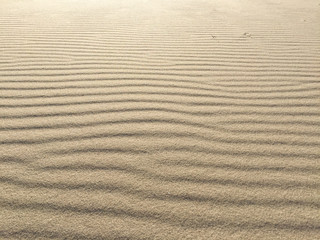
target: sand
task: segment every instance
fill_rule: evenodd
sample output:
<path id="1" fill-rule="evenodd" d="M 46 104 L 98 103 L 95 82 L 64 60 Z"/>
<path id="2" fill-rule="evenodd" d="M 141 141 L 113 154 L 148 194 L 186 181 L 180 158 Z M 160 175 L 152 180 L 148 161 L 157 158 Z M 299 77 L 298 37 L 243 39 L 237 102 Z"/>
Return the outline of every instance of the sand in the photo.
<path id="1" fill-rule="evenodd" d="M 87 0 L 0 0 L 0 239 L 273 239 L 317 239 L 320 233 L 319 164 L 320 150 L 320 2 L 316 0 L 121 0 L 108 1 Z"/>

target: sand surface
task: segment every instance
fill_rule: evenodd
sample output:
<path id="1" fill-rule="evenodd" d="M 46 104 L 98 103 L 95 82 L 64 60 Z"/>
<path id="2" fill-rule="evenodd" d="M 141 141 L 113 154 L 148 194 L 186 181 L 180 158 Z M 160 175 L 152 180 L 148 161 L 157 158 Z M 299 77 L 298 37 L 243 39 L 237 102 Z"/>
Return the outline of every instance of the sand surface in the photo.
<path id="1" fill-rule="evenodd" d="M 0 0 L 0 239 L 261 239 L 317 239 L 320 233 L 319 164 L 320 151 L 320 0 L 116 0 L 112 1 L 84 0 Z"/>

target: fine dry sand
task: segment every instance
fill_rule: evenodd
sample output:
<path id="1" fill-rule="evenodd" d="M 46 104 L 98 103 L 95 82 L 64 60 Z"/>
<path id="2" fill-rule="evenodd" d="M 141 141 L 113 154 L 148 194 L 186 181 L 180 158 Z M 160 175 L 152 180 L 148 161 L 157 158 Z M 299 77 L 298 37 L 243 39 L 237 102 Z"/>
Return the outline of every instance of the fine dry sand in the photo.
<path id="1" fill-rule="evenodd" d="M 0 0 L 0 239 L 260 239 L 318 239 L 320 232 L 319 165 L 320 127 L 320 0 L 72 0 Z"/>

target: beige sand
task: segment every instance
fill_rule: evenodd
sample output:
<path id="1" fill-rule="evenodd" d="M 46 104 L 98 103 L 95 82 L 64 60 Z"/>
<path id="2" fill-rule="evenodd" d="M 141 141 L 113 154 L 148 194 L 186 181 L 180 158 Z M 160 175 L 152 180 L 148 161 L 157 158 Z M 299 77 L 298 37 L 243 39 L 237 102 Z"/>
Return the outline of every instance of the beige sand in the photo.
<path id="1" fill-rule="evenodd" d="M 247 239 L 317 239 L 320 233 L 319 200 L 320 90 L 320 2 L 316 0 L 120 0 L 109 1 L 86 0 L 0 0 L 0 239 Z"/>

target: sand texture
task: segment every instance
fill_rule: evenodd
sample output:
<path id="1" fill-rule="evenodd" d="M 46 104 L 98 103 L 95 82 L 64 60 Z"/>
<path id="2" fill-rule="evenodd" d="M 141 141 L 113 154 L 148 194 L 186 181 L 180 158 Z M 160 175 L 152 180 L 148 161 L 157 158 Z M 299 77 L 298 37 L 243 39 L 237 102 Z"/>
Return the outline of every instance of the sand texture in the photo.
<path id="1" fill-rule="evenodd" d="M 246 239 L 267 239 L 313 240 L 320 236 L 320 28 L 320 0 L 96 0 L 0 0 L 0 239 Z"/>

